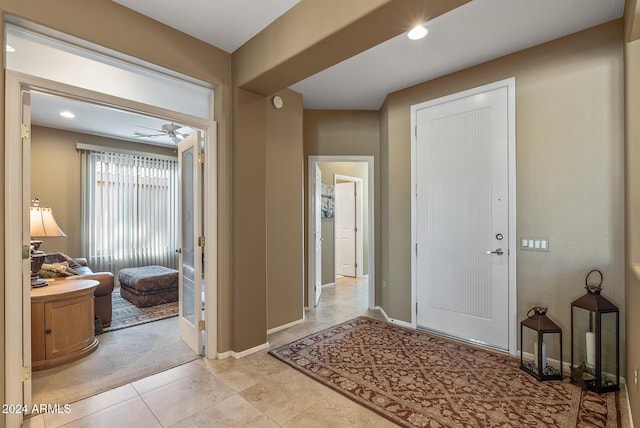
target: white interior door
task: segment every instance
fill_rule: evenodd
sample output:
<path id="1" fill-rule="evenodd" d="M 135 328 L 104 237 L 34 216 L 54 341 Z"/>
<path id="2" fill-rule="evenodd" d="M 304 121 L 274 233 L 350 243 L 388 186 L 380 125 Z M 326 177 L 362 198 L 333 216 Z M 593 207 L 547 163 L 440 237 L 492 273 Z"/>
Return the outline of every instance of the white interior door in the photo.
<path id="1" fill-rule="evenodd" d="M 30 258 L 23 255 L 23 278 L 22 282 L 23 298 L 23 328 L 22 332 L 23 338 L 22 342 L 23 350 L 23 367 L 28 367 L 31 372 L 32 359 L 31 338 L 31 301 Z M 29 132 L 23 132 L 22 136 L 23 164 L 23 171 L 28 172 L 31 168 L 31 159 L 30 161 L 31 145 L 30 133 L 31 125 L 31 95 L 29 91 L 23 89 L 22 94 L 22 123 L 24 128 L 29 130 Z M 31 197 L 31 183 L 27 173 L 24 174 L 22 203 L 23 211 L 22 233 L 23 241 L 23 248 L 30 248 L 30 222 L 29 209 Z M 25 376 L 23 379 L 23 396 L 25 407 L 32 408 L 32 385 L 31 376 Z"/>
<path id="2" fill-rule="evenodd" d="M 342 182 L 335 184 L 335 267 L 336 275 L 340 275 L 352 277 L 356 277 L 356 182 Z"/>
<path id="3" fill-rule="evenodd" d="M 509 349 L 509 220 L 508 95 L 506 86 L 416 110 L 416 150 L 415 154 L 416 184 L 415 219 L 416 259 L 417 325 L 458 337 L 472 340 L 503 349 Z"/>
<path id="4" fill-rule="evenodd" d="M 198 131 L 179 143 L 178 148 L 178 158 L 180 175 L 179 184 L 179 215 L 180 233 L 179 266 L 179 336 L 198 355 L 203 355 L 203 336 L 200 327 L 203 316 L 203 290 L 202 247 L 204 243 L 204 238 L 202 232 L 202 176 L 201 149 L 202 133 Z"/>
<path id="5" fill-rule="evenodd" d="M 322 173 L 317 163 L 315 165 L 315 191 L 314 216 L 315 230 L 314 234 L 315 256 L 314 289 L 315 298 L 314 299 L 314 306 L 318 306 L 322 291 L 322 242 L 321 219 L 321 204 L 322 182 Z"/>

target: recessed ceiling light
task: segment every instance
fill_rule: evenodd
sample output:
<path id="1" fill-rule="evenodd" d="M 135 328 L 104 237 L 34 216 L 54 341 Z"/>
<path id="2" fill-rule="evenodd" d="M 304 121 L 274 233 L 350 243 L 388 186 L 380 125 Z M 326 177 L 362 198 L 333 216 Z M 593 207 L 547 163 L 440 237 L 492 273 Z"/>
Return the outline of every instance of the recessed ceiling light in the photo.
<path id="1" fill-rule="evenodd" d="M 6 44 L 6 51 L 9 52 L 15 52 L 16 49 L 12 46 L 8 44 Z"/>
<path id="2" fill-rule="evenodd" d="M 408 32 L 407 37 L 412 40 L 418 40 L 423 38 L 428 34 L 428 30 L 423 26 L 422 25 L 418 25 Z"/>
<path id="3" fill-rule="evenodd" d="M 59 114 L 63 117 L 72 119 L 75 118 L 75 114 L 69 111 L 63 111 Z"/>

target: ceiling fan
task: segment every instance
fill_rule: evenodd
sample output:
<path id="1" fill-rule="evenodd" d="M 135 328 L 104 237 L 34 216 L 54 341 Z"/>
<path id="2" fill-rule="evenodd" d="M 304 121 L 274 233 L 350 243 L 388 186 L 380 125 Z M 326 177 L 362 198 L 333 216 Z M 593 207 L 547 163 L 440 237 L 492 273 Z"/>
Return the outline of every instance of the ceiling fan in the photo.
<path id="1" fill-rule="evenodd" d="M 182 129 L 187 128 L 173 123 L 170 123 L 162 125 L 161 129 L 150 128 L 142 126 L 138 126 L 138 127 L 152 130 L 158 132 L 155 134 L 147 134 L 136 132 L 133 134 L 137 137 L 143 137 L 147 138 L 154 137 L 166 136 L 172 139 L 173 142 L 177 144 L 178 143 L 189 135 L 189 134 L 182 132 L 177 132 Z"/>

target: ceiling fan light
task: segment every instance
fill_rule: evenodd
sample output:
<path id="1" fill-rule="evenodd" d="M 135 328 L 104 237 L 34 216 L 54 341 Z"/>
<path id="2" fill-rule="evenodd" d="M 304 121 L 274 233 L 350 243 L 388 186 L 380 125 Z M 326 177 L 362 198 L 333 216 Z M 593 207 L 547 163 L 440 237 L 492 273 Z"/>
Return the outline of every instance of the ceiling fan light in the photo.
<path id="1" fill-rule="evenodd" d="M 418 25 L 415 27 L 407 33 L 407 37 L 412 40 L 418 40 L 423 38 L 428 34 L 428 30 L 422 25 Z"/>

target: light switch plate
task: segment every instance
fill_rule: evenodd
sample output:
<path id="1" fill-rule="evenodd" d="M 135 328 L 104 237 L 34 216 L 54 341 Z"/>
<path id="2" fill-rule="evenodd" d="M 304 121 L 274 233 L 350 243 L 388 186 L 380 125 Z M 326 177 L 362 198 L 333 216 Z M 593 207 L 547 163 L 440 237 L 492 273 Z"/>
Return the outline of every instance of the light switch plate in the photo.
<path id="1" fill-rule="evenodd" d="M 550 247 L 548 238 L 532 237 L 521 237 L 519 241 L 521 250 L 529 251 L 548 252 L 550 251 L 549 248 Z"/>

